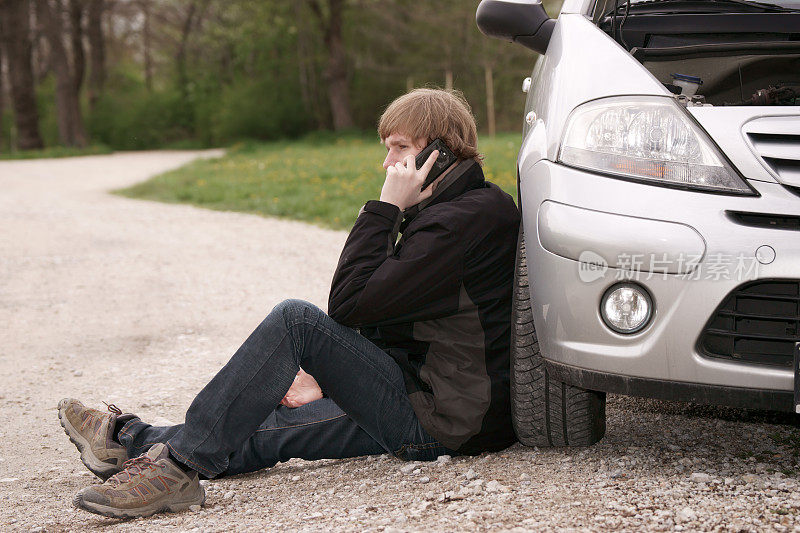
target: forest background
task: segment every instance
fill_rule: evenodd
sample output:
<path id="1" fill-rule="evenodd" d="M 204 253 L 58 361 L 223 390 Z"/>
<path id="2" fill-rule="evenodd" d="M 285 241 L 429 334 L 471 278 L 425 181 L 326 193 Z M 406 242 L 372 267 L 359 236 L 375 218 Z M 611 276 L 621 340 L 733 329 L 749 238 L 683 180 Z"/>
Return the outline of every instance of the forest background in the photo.
<path id="1" fill-rule="evenodd" d="M 536 55 L 522 47 L 483 37 L 475 25 L 476 1 L 450 0 L 174 0 L 0 0 L 0 153 L 60 146 L 90 151 L 94 146 L 106 150 L 224 146 L 245 139 L 268 140 L 294 138 L 316 131 L 373 131 L 384 105 L 409 88 L 423 86 L 453 87 L 462 91 L 471 104 L 482 134 L 492 135 L 499 131 L 519 131 L 524 100 L 520 81 L 530 73 Z M 545 4 L 552 16 L 556 16 L 561 2 Z"/>

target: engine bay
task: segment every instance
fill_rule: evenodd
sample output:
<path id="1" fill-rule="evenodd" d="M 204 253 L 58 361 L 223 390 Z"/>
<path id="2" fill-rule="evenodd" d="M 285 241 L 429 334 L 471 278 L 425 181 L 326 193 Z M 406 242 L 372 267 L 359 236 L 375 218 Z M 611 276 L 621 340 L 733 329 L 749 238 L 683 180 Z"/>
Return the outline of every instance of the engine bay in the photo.
<path id="1" fill-rule="evenodd" d="M 674 94 L 683 96 L 693 102 L 716 106 L 743 106 L 748 105 L 773 106 L 800 105 L 800 12 L 775 5 L 749 3 L 736 0 L 722 0 L 718 2 L 702 2 L 695 0 L 648 0 L 637 2 L 622 0 L 600 0 L 594 22 L 623 47 Z"/>
<path id="2" fill-rule="evenodd" d="M 675 94 L 683 94 L 689 96 L 702 96 L 705 103 L 717 106 L 742 105 L 759 105 L 763 106 L 780 105 L 800 105 L 800 54 L 776 55 L 753 55 L 745 53 L 726 57 L 709 57 L 663 60 L 642 60 L 642 64 L 668 89 Z M 695 92 L 687 95 L 687 90 L 676 83 L 676 76 L 693 77 L 697 79 Z"/>

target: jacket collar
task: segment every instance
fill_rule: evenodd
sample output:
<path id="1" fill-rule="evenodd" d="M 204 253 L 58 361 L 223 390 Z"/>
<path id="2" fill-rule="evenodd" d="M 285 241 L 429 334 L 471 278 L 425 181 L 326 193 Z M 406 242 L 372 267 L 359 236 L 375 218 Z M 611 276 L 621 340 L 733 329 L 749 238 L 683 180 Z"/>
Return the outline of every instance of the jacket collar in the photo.
<path id="1" fill-rule="evenodd" d="M 432 205 L 451 200 L 470 190 L 477 189 L 485 186 L 485 179 L 480 165 L 473 159 L 467 159 L 459 162 L 440 182 L 431 196 L 418 204 L 407 209 L 403 212 L 404 218 L 399 231 L 403 232 L 408 225 L 420 211 Z"/>

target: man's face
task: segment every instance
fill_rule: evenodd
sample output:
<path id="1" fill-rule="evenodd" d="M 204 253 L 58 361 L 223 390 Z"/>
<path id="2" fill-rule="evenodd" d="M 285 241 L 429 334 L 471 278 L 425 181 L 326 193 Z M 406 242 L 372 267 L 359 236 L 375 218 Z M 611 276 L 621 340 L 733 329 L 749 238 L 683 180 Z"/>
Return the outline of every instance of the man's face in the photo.
<path id="1" fill-rule="evenodd" d="M 387 155 L 383 163 L 383 168 L 387 169 L 398 162 L 403 162 L 408 155 L 415 156 L 419 154 L 426 145 L 424 138 L 414 139 L 406 135 L 397 133 L 393 133 L 384 139 L 384 143 L 387 149 Z"/>

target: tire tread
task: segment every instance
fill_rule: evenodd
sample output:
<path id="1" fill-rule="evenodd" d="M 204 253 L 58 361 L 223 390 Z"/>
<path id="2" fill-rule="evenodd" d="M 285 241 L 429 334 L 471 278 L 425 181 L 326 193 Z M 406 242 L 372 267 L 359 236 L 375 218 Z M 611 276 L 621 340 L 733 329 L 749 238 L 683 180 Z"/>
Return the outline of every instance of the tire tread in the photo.
<path id="1" fill-rule="evenodd" d="M 526 445 L 542 447 L 591 445 L 603 438 L 605 431 L 605 393 L 582 389 L 552 378 L 545 367 L 534 325 L 530 297 L 527 262 L 523 231 L 520 227 L 513 296 L 511 352 L 511 396 L 513 424 L 520 442 Z"/>

